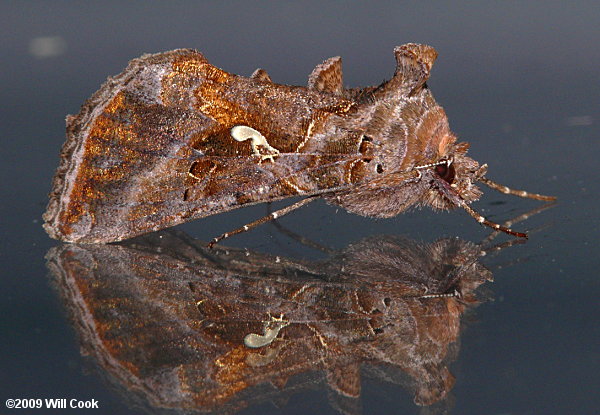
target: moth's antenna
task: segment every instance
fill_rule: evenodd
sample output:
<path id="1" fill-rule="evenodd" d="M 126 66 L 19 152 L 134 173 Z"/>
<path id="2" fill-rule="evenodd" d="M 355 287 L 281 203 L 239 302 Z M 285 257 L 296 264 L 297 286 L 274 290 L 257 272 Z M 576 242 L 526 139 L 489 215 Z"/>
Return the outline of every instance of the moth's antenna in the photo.
<path id="1" fill-rule="evenodd" d="M 486 185 L 491 188 L 505 194 L 510 194 L 525 198 L 529 198 L 539 200 L 548 201 L 552 201 L 557 199 L 553 196 L 548 196 L 535 193 L 531 193 L 523 190 L 512 189 L 506 186 L 497 183 L 491 180 L 484 177 L 479 178 L 479 180 Z"/>

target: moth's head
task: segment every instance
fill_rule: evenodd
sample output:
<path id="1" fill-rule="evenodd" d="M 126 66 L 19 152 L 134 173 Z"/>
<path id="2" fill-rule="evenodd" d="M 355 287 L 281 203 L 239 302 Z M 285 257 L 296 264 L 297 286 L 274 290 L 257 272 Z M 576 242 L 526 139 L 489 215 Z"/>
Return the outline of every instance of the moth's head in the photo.
<path id="1" fill-rule="evenodd" d="M 450 209 L 468 204 L 479 199 L 482 192 L 475 184 L 484 176 L 487 170 L 487 165 L 480 166 L 478 162 L 467 156 L 468 143 L 453 143 L 448 152 L 437 161 L 426 166 L 417 167 L 422 176 L 421 180 L 426 183 L 426 190 L 421 202 L 435 209 Z"/>
<path id="2" fill-rule="evenodd" d="M 470 203 L 479 199 L 482 193 L 475 183 L 480 182 L 491 188 L 506 194 L 512 194 L 521 197 L 547 201 L 554 201 L 555 197 L 513 189 L 495 182 L 485 177 L 487 170 L 487 164 L 481 165 L 466 155 L 468 143 L 452 143 L 449 152 L 437 162 L 415 168 L 419 170 L 421 182 L 425 189 L 424 194 L 421 198 L 421 203 L 428 205 L 435 209 L 449 209 L 457 207 L 461 207 L 471 216 L 480 223 L 493 229 L 518 237 L 527 237 L 526 233 L 516 232 L 509 228 L 488 220 L 470 207 Z"/>

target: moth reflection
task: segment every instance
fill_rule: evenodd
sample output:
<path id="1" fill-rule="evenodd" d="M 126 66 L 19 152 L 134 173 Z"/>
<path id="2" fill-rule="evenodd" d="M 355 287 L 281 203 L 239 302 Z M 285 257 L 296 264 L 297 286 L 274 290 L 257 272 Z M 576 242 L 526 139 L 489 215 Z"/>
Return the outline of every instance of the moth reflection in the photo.
<path id="1" fill-rule="evenodd" d="M 408 386 L 417 405 L 430 405 L 445 399 L 456 381 L 446 365 L 457 356 L 462 314 L 478 302 L 474 291 L 483 283 L 492 279 L 491 272 L 477 261 L 485 252 L 481 245 L 456 239 L 442 239 L 428 245 L 397 237 L 374 237 L 355 243 L 321 261 L 301 261 L 221 247 L 210 249 L 181 233 L 165 232 L 137 238 L 126 245 L 64 245 L 53 249 L 47 254 L 48 265 L 76 327 L 84 354 L 94 357 L 113 384 L 121 384 L 131 400 L 146 402 L 150 407 L 198 411 L 235 411 L 252 404 L 267 401 L 283 401 L 296 392 L 327 386 L 332 406 L 344 413 L 360 412 L 361 376 Z"/>

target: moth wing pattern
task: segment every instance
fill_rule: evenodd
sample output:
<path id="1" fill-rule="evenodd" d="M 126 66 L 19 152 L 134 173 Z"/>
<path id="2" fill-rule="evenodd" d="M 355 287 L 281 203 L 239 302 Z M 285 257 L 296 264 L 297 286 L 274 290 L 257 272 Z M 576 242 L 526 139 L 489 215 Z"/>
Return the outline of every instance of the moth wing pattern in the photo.
<path id="1" fill-rule="evenodd" d="M 342 117 L 353 107 L 353 102 L 344 98 L 296 87 L 273 84 L 265 71 L 257 71 L 251 79 L 233 75 L 213 66 L 198 52 L 191 50 L 177 50 L 143 57 L 132 61 L 122 74 L 110 79 L 83 106 L 79 114 L 68 118 L 67 139 L 62 151 L 62 162 L 56 174 L 44 225 L 51 236 L 70 242 L 100 243 L 121 240 L 190 220 L 250 204 L 280 199 L 298 194 L 311 195 L 346 185 L 347 170 L 358 154 L 357 138 L 344 132 L 344 138 L 332 144 L 322 138 L 333 132 L 322 128 L 330 117 Z M 263 135 L 264 143 L 256 143 L 252 140 L 238 141 L 231 136 L 231 129 L 238 125 L 248 126 Z M 277 151 L 270 155 L 269 148 Z M 296 98 L 290 101 L 289 93 Z"/>
<path id="2" fill-rule="evenodd" d="M 343 81 L 342 60 L 340 56 L 336 56 L 328 59 L 317 66 L 309 76 L 308 87 L 314 90 L 338 95 L 342 94 L 344 88 Z"/>

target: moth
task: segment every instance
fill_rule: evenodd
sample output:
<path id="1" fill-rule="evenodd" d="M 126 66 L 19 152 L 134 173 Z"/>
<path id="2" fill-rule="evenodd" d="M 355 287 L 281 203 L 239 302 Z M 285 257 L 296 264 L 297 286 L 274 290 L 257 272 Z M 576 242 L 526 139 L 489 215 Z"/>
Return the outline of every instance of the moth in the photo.
<path id="1" fill-rule="evenodd" d="M 555 198 L 511 189 L 486 178 L 487 164 L 481 165 L 466 155 L 469 145 L 452 134 L 444 110 L 436 102 L 426 84 L 437 53 L 433 47 L 417 44 L 406 44 L 395 48 L 396 69 L 392 78 L 378 86 L 348 89 L 343 86 L 341 57 L 328 58 L 311 72 L 307 87 L 275 84 L 265 70 L 257 69 L 249 78 L 235 75 L 209 64 L 201 53 L 186 49 L 146 55 L 131 61 L 125 71 L 109 80 L 84 104 L 78 116 L 67 116 L 67 139 L 61 154 L 61 163 L 55 175 L 43 226 L 51 237 L 69 242 L 90 243 L 114 242 L 244 206 L 299 196 L 303 199 L 272 214 L 214 239 L 212 243 L 283 215 L 320 197 L 355 214 L 383 218 L 393 217 L 411 207 L 428 206 L 437 210 L 461 207 L 479 223 L 518 237 L 527 236 L 486 219 L 469 206 L 483 194 L 475 183 L 480 182 L 503 193 L 542 200 Z"/>

